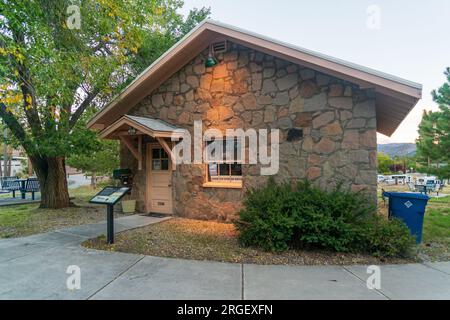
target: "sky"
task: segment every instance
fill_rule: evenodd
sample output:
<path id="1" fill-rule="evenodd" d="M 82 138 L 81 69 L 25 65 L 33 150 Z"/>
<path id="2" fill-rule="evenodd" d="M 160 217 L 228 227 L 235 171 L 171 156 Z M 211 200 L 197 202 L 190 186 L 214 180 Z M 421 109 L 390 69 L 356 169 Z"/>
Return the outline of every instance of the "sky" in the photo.
<path id="1" fill-rule="evenodd" d="M 438 110 L 431 97 L 431 91 L 440 87 L 446 80 L 443 74 L 446 67 L 450 66 L 450 36 L 449 32 L 450 0 L 398 0 L 392 1 L 343 0 L 339 1 L 279 0 L 185 0 L 185 6 L 181 13 L 187 14 L 190 8 L 211 7 L 211 19 L 231 24 L 241 28 L 312 50 L 339 58 L 423 84 L 422 98 L 390 138 L 378 133 L 378 143 L 414 142 L 418 135 L 417 130 L 424 110 Z"/>

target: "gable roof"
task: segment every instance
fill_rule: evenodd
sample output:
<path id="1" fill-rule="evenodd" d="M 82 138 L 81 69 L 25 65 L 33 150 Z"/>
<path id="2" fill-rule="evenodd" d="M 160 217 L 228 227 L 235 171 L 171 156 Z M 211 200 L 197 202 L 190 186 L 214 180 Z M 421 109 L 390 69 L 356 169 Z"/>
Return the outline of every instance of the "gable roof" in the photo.
<path id="1" fill-rule="evenodd" d="M 133 116 L 129 115 L 124 115 L 112 124 L 101 131 L 99 135 L 102 138 L 118 138 L 118 136 L 114 136 L 114 133 L 123 129 L 126 128 L 132 127 L 136 129 L 141 133 L 147 134 L 152 137 L 163 137 L 168 138 L 174 136 L 181 136 L 184 129 L 180 128 L 162 120 L 144 117 Z"/>
<path id="2" fill-rule="evenodd" d="M 329 56 L 279 41 L 226 24 L 211 20 L 206 20 L 201 23 L 167 51 L 146 69 L 118 95 L 89 121 L 88 127 L 94 129 L 102 129 L 119 118 L 196 56 L 214 42 L 226 39 L 261 52 L 274 56 L 359 85 L 363 89 L 374 88 L 376 96 L 377 131 L 386 135 L 391 135 L 416 104 L 421 97 L 422 86 L 417 83 Z"/>

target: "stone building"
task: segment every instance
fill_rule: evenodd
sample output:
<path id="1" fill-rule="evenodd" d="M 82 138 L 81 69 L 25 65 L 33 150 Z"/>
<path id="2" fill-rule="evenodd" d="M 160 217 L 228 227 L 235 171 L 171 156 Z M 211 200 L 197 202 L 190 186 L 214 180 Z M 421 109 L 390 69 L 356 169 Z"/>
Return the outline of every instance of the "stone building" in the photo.
<path id="1" fill-rule="evenodd" d="M 138 200 L 138 211 L 174 214 L 192 218 L 230 221 L 241 207 L 241 200 L 248 189 L 264 184 L 269 177 L 259 173 L 264 164 L 252 164 L 236 161 L 206 161 L 194 164 L 174 164 L 169 155 L 175 144 L 170 139 L 178 129 L 188 130 L 194 137 L 194 121 L 202 121 L 203 130 L 214 128 L 224 133 L 226 129 L 279 129 L 279 171 L 273 176 L 279 181 L 307 179 L 324 189 L 329 189 L 341 182 L 346 189 L 367 192 L 376 200 L 377 174 L 376 132 L 391 135 L 421 97 L 421 86 L 415 83 L 270 39 L 207 19 L 147 69 L 111 103 L 94 116 L 87 126 L 98 131 L 103 138 L 121 139 L 121 167 L 133 169 L 134 177 L 132 197 Z M 199 147 L 204 148 L 210 143 L 202 138 Z M 204 66 L 212 57 L 214 66 Z M 235 141 L 233 147 L 242 147 Z"/>

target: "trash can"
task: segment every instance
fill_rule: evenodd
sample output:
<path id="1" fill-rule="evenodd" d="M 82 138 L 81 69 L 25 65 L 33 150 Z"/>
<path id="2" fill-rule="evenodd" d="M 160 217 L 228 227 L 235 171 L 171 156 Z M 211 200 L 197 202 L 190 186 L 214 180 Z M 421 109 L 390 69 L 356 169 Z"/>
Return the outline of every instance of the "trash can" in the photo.
<path id="1" fill-rule="evenodd" d="M 427 203 L 430 198 L 426 195 L 418 193 L 383 192 L 383 196 L 389 198 L 389 217 L 394 217 L 403 221 L 410 230 L 411 234 L 416 237 L 416 243 L 420 243 L 422 239 L 423 222 L 425 210 Z"/>

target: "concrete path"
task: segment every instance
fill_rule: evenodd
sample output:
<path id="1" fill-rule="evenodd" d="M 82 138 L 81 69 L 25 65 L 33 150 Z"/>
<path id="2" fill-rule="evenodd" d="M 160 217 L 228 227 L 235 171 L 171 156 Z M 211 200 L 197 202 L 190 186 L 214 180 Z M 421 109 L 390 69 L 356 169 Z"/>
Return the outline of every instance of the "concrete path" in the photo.
<path id="1" fill-rule="evenodd" d="M 191 261 L 85 249 L 79 245 L 84 240 L 105 233 L 106 226 L 104 222 L 95 224 L 69 228 L 49 233 L 22 238 L 0 240 L 0 299 L 450 299 L 450 262 L 423 264 L 393 265 L 381 266 L 381 290 L 369 290 L 366 285 L 367 266 L 270 266 Z M 135 215 L 116 219 L 116 231 L 121 231 L 162 221 L 165 219 Z M 66 271 L 70 265 L 77 265 L 81 271 L 81 288 L 77 290 L 68 290 L 66 283 L 69 276 Z"/>

